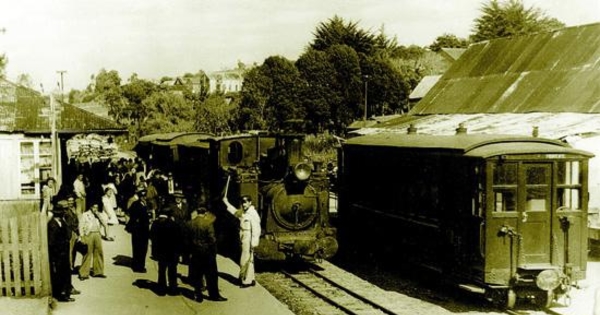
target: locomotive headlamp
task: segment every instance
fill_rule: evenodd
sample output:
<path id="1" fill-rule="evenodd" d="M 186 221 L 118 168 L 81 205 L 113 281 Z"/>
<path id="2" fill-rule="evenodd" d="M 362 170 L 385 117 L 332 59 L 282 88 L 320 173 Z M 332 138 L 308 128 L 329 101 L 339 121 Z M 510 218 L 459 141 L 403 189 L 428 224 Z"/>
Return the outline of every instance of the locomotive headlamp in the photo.
<path id="1" fill-rule="evenodd" d="M 305 181 L 306 180 L 310 177 L 312 172 L 312 168 L 309 164 L 305 163 L 299 163 L 295 165 L 294 170 L 294 174 L 297 179 L 301 181 Z"/>
<path id="2" fill-rule="evenodd" d="M 539 288 L 543 290 L 548 291 L 552 290 L 556 288 L 560 285 L 561 277 L 558 270 L 548 269 L 540 272 L 536 278 L 536 284 Z"/>

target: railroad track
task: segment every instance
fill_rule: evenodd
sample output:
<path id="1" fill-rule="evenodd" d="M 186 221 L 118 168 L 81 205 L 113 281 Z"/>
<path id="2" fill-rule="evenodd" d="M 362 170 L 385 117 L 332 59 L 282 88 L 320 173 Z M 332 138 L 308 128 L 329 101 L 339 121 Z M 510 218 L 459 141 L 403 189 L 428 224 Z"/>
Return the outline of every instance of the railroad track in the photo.
<path id="1" fill-rule="evenodd" d="M 346 314 L 353 315 L 435 315 L 457 314 L 435 304 L 381 289 L 355 276 L 349 276 L 347 272 L 332 265 L 325 261 L 318 266 L 314 265 L 300 270 L 286 270 L 282 272 L 290 283 L 294 284 L 298 290 L 303 290 L 305 299 L 309 299 L 307 295 L 312 296 L 310 304 L 315 306 L 311 314 L 330 315 Z M 511 310 L 495 311 L 491 310 L 484 311 L 486 315 L 493 314 L 528 315 L 540 315 L 557 314 L 540 310 Z M 485 314 L 470 310 L 468 314 Z"/>
<path id="2" fill-rule="evenodd" d="M 388 309 L 384 306 L 362 295 L 347 288 L 331 279 L 324 276 L 314 269 L 295 273 L 284 271 L 285 275 L 304 288 L 333 306 L 350 315 L 363 315 L 367 314 L 372 315 L 397 315 L 395 312 Z"/>

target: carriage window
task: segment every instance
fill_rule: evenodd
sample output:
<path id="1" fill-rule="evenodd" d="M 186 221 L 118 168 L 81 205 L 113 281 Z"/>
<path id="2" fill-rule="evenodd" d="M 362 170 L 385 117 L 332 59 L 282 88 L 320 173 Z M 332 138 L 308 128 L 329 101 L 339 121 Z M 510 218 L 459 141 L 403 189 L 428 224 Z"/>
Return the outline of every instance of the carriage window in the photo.
<path id="1" fill-rule="evenodd" d="M 237 164 L 242 161 L 243 157 L 243 147 L 241 143 L 237 141 L 235 141 L 229 144 L 228 153 L 228 162 L 232 164 Z"/>
<path id="2" fill-rule="evenodd" d="M 516 185 L 517 181 L 517 163 L 504 163 L 500 164 L 494 164 L 494 185 L 512 185 L 512 184 Z"/>
<path id="3" fill-rule="evenodd" d="M 516 194 L 514 190 L 495 190 L 494 194 L 495 196 L 495 205 L 494 212 L 512 212 L 516 211 Z"/>
<path id="4" fill-rule="evenodd" d="M 565 207 L 571 210 L 581 210 L 580 189 L 576 188 L 558 188 L 558 207 Z"/>
<path id="5" fill-rule="evenodd" d="M 512 212 L 516 211 L 516 202 L 517 180 L 517 163 L 502 163 L 493 165 L 493 185 L 495 202 L 494 205 L 494 212 Z"/>
<path id="6" fill-rule="evenodd" d="M 579 161 L 573 161 L 571 162 L 559 162 L 557 171 L 559 184 L 563 184 L 574 185 L 580 184 L 580 166 Z"/>
<path id="7" fill-rule="evenodd" d="M 549 173 L 550 169 L 545 166 L 530 166 L 526 168 L 526 182 L 527 186 L 526 205 L 526 211 L 546 211 L 549 191 L 548 190 Z"/>
<path id="8" fill-rule="evenodd" d="M 527 190 L 526 211 L 546 211 L 547 207 L 546 206 L 547 195 L 548 191 L 547 187 L 537 187 L 533 188 L 528 188 Z"/>
<path id="9" fill-rule="evenodd" d="M 558 207 L 565 208 L 571 210 L 581 210 L 582 199 L 581 188 L 581 176 L 580 161 L 566 161 L 564 162 L 559 162 L 557 171 L 558 181 L 557 195 Z"/>

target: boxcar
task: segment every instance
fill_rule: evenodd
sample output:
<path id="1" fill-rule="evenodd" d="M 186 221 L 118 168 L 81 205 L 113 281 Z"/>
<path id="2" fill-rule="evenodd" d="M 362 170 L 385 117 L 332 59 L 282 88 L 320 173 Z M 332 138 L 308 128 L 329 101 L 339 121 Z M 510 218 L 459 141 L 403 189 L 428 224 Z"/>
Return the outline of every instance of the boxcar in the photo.
<path id="1" fill-rule="evenodd" d="M 587 242 L 588 161 L 592 154 L 572 148 L 561 142 L 542 138 L 505 135 L 481 135 L 462 134 L 443 136 L 412 134 L 387 133 L 351 138 L 343 145 L 339 156 L 340 178 L 340 195 L 339 222 L 340 249 L 383 253 L 382 257 L 395 257 L 437 272 L 466 290 L 484 294 L 489 299 L 512 308 L 517 298 L 529 298 L 546 307 L 555 297 L 568 292 L 571 282 L 586 278 Z"/>

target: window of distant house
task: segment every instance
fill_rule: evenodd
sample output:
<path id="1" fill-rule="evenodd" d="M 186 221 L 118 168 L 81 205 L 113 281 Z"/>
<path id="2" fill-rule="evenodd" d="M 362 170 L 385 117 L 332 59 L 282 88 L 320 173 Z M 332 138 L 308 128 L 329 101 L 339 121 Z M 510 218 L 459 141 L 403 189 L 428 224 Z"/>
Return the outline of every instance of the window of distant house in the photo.
<path id="1" fill-rule="evenodd" d="M 30 195 L 40 195 L 40 190 L 39 183 L 51 176 L 52 170 L 52 146 L 50 140 L 33 140 L 29 141 L 22 141 L 20 144 L 20 181 L 21 195 L 27 196 Z"/>

